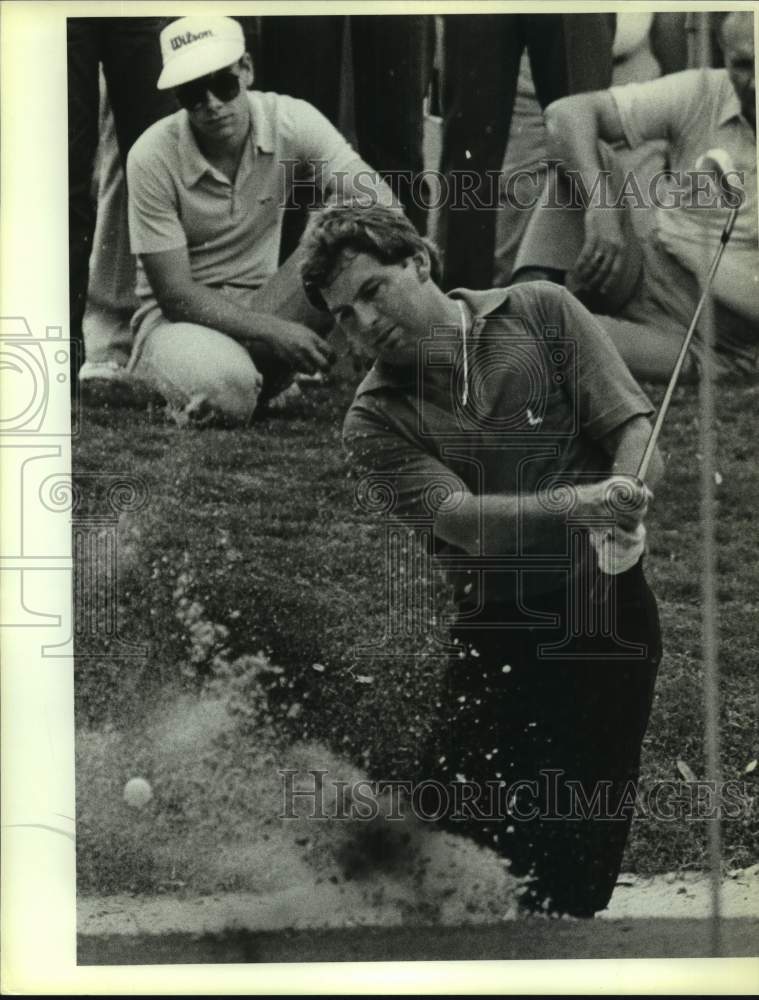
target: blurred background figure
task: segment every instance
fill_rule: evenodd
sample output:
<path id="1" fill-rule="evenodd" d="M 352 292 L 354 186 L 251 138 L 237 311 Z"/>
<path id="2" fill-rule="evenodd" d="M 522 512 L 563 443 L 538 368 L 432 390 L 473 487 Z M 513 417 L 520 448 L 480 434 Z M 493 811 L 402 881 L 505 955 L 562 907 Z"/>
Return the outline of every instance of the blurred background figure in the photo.
<path id="1" fill-rule="evenodd" d="M 530 211 L 496 207 L 498 193 L 515 173 L 520 178 L 510 189 L 516 201 L 533 202 L 543 180 L 539 164 L 546 150 L 542 108 L 559 96 L 648 79 L 696 65 L 723 66 L 717 33 L 726 13 L 696 14 L 660 12 L 653 14 L 386 16 L 283 16 L 239 17 L 254 66 L 256 87 L 309 100 L 331 120 L 374 168 L 385 174 L 414 224 L 422 232 L 432 228 L 447 255 L 446 284 L 479 287 L 508 283 Z M 133 347 L 129 320 L 134 308 L 135 263 L 128 249 L 124 158 L 135 139 L 154 121 L 177 109 L 172 93 L 154 87 L 160 67 L 159 31 L 171 18 L 74 18 L 68 20 L 71 337 L 86 348 L 79 382 L 90 401 L 142 405 L 144 393 L 124 367 Z M 492 185 L 492 207 L 450 210 L 439 180 L 432 176 L 439 164 L 447 176 L 461 169 L 483 187 L 472 196 L 488 199 Z M 280 257 L 283 261 L 294 248 L 305 222 L 306 209 L 296 204 L 286 213 Z"/>
<path id="2" fill-rule="evenodd" d="M 114 135 L 122 168 L 132 144 L 150 124 L 174 110 L 176 106 L 172 96 L 157 91 L 155 86 L 161 66 L 158 33 L 169 19 L 154 17 L 67 18 L 68 143 L 70 337 L 78 347 L 78 365 L 84 358 L 83 322 L 89 279 L 89 263 L 96 223 L 96 204 L 92 194 L 96 156 L 100 135 L 101 98 L 99 81 L 101 71 L 106 82 L 113 115 Z M 76 387 L 78 372 L 71 370 L 71 385 Z M 90 366 L 89 374 L 97 375 L 97 367 Z M 85 382 L 89 373 L 86 366 L 82 375 Z M 105 365 L 99 373 L 107 375 L 109 369 Z M 117 240 L 122 253 L 123 241 Z"/>
<path id="3" fill-rule="evenodd" d="M 444 17 L 443 142 L 440 168 L 445 177 L 451 194 L 441 212 L 438 238 L 444 257 L 445 287 L 488 288 L 492 285 L 499 176 L 509 138 L 522 54 L 527 50 L 536 96 L 541 108 L 565 95 L 606 88 L 611 82 L 614 14 L 522 14 L 518 15 L 452 15 Z"/>
<path id="4" fill-rule="evenodd" d="M 89 277 L 85 310 L 82 323 L 86 362 L 79 375 L 86 392 L 92 394 L 98 386 L 109 394 L 111 403 L 124 391 L 126 375 L 124 368 L 130 357 L 132 345 L 130 321 L 137 304 L 135 293 L 135 261 L 129 250 L 127 226 L 127 202 L 125 177 L 105 80 L 101 69 L 100 90 L 100 132 L 92 196 L 96 205 L 96 222 L 89 264 Z"/>
<path id="5" fill-rule="evenodd" d="M 517 175 L 497 216 L 494 279 L 495 285 L 505 285 L 510 281 L 515 258 L 531 214 L 528 205 L 532 204 L 544 186 L 546 178 L 547 137 L 542 110 L 537 98 L 528 55 L 524 52 L 521 61 L 509 137 L 502 169 L 502 190 L 506 189 L 509 178 Z M 685 69 L 688 63 L 685 13 L 617 13 L 612 50 L 612 84 L 617 85 L 656 78 L 663 74 Z"/>
<path id="6" fill-rule="evenodd" d="M 597 315 L 636 378 L 666 382 L 672 370 L 712 260 L 722 239 L 729 205 L 701 191 L 699 162 L 713 150 L 722 150 L 738 177 L 741 197 L 731 237 L 711 286 L 715 336 L 710 368 L 721 379 L 755 378 L 759 370 L 759 245 L 757 241 L 754 16 L 751 11 L 732 12 L 718 24 L 724 68 L 709 68 L 711 32 L 708 22 L 701 22 L 702 66 L 644 81 L 560 99 L 545 110 L 549 150 L 559 169 L 550 171 L 546 194 L 533 212 L 517 254 L 512 283 L 543 278 L 563 283 Z M 703 318 L 697 329 L 680 381 L 695 381 L 704 369 L 707 351 Z M 658 162 L 650 154 L 659 146 Z"/>
<path id="7" fill-rule="evenodd" d="M 424 101 L 431 79 L 434 48 L 434 19 L 429 16 L 404 15 L 386 16 L 265 16 L 260 19 L 260 49 L 256 87 L 304 99 L 313 104 L 356 144 L 359 155 L 382 174 L 411 219 L 423 233 L 426 229 L 425 200 L 414 193 L 410 178 L 421 175 L 424 169 L 423 149 Z M 301 217 L 287 226 L 282 254 L 286 256 L 300 234 L 305 218 Z"/>

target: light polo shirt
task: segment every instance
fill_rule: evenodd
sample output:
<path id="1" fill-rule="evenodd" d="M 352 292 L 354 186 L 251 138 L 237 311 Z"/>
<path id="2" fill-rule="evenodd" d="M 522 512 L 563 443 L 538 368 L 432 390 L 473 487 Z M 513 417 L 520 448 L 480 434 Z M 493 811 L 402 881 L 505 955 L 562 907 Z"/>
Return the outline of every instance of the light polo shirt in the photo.
<path id="1" fill-rule="evenodd" d="M 237 285 L 256 288 L 277 270 L 283 213 L 296 171 L 312 163 L 321 193 L 332 187 L 338 174 L 354 176 L 357 171 L 369 169 L 331 123 L 309 103 L 280 94 L 248 91 L 253 125 L 233 183 L 204 158 L 195 140 L 187 111 L 181 110 L 155 123 L 134 143 L 127 160 L 130 244 L 133 255 L 147 254 L 187 247 L 193 279 L 208 286 Z M 143 304 L 155 300 L 144 271 L 139 261 L 136 291 Z"/>
<path id="2" fill-rule="evenodd" d="M 438 331 L 423 345 L 423 371 L 439 371 L 434 383 L 378 361 L 359 387 L 344 422 L 343 442 L 357 477 L 370 476 L 357 490 L 370 502 L 386 500 L 389 515 L 409 523 L 430 520 L 431 503 L 449 490 L 466 490 L 475 495 L 497 494 L 534 496 L 538 489 L 562 503 L 561 483 L 595 482 L 609 475 L 613 461 L 601 442 L 633 417 L 652 414 L 652 407 L 597 320 L 568 291 L 552 283 L 536 282 L 482 292 L 456 290 L 450 297 L 464 299 L 475 318 L 468 349 L 470 392 L 466 407 L 461 402 L 463 373 L 460 330 Z M 511 555 L 520 562 L 516 568 L 482 568 L 489 560 L 469 557 L 435 538 L 432 552 L 443 559 L 458 604 L 463 607 L 516 603 L 517 595 L 558 590 L 567 584 L 569 551 L 555 552 L 540 542 L 530 551 L 519 540 Z"/>
<path id="3" fill-rule="evenodd" d="M 634 149 L 647 140 L 667 139 L 670 170 L 682 173 L 682 184 L 662 184 L 659 189 L 670 204 L 676 194 L 681 194 L 685 207 L 657 208 L 657 220 L 660 237 L 666 247 L 670 241 L 689 240 L 716 246 L 727 217 L 727 209 L 720 207 L 710 208 L 692 204 L 692 183 L 685 172 L 695 171 L 698 158 L 713 148 L 723 148 L 731 157 L 736 170 L 744 174 L 743 188 L 745 200 L 740 210 L 731 238 L 731 248 L 757 252 L 757 182 L 755 133 L 741 113 L 740 103 L 725 69 L 694 69 L 663 76 L 655 80 L 611 88 L 628 144 Z"/>

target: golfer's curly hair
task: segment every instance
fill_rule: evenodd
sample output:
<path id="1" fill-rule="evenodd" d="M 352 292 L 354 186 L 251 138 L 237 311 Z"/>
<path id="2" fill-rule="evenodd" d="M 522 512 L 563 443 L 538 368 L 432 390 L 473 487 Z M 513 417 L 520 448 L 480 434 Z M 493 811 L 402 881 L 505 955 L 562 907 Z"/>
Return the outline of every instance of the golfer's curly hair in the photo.
<path id="1" fill-rule="evenodd" d="M 307 297 L 316 308 L 327 310 L 320 291 L 331 284 L 344 264 L 343 254 L 354 255 L 365 252 L 386 265 L 396 264 L 421 250 L 429 257 L 431 278 L 437 282 L 440 277 L 440 263 L 438 251 L 434 244 L 419 233 L 400 208 L 371 204 L 348 203 L 328 206 L 312 217 L 301 241 L 305 257 L 301 267 L 301 276 Z"/>

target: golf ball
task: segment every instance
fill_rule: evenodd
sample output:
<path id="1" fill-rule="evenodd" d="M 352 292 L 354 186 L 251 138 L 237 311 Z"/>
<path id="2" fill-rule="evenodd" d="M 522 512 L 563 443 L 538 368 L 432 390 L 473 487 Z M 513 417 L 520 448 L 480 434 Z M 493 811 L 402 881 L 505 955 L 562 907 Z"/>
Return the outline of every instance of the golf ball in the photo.
<path id="1" fill-rule="evenodd" d="M 151 785 L 147 780 L 141 777 L 136 777 L 129 780 L 124 787 L 123 798 L 128 805 L 135 808 L 141 808 L 149 802 L 153 794 Z"/>

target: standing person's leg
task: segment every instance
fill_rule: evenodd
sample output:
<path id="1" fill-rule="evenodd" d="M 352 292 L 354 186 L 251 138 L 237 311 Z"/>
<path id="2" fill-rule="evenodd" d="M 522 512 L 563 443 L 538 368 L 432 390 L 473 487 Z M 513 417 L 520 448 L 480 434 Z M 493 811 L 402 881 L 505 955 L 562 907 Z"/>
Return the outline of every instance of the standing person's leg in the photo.
<path id="1" fill-rule="evenodd" d="M 131 147 L 139 136 L 153 123 L 178 109 L 176 99 L 171 91 L 157 89 L 156 85 L 162 66 L 159 35 L 163 27 L 170 22 L 170 18 L 145 17 L 106 19 L 110 22 L 105 32 L 103 67 L 123 164 Z"/>
<path id="2" fill-rule="evenodd" d="M 336 125 L 339 111 L 339 68 L 342 51 L 343 17 L 331 15 L 315 16 L 277 16 L 265 15 L 260 18 L 261 62 L 259 67 L 255 67 L 257 88 L 284 94 L 305 100 L 312 104 Z"/>
<path id="3" fill-rule="evenodd" d="M 523 43 L 520 24 L 523 15 L 447 15 L 444 20 L 443 143 L 440 167 L 448 196 L 440 214 L 439 239 L 444 253 L 445 287 L 489 288 L 492 283 L 499 176 L 509 133 L 520 59 Z"/>
<path id="4" fill-rule="evenodd" d="M 428 193 L 425 187 L 413 181 L 424 172 L 423 145 L 423 119 L 424 99 L 431 79 L 434 35 L 434 23 L 431 17 L 414 15 L 373 17 L 364 15 L 351 17 L 351 36 L 353 52 L 355 119 L 360 154 L 364 160 L 381 173 L 392 172 L 387 179 L 410 219 L 422 233 L 426 231 Z"/>
<path id="5" fill-rule="evenodd" d="M 246 16 L 235 16 L 235 19 L 242 25 L 245 42 L 245 49 L 250 55 L 253 63 L 254 75 L 257 77 L 259 73 L 262 59 L 261 42 L 261 17 L 245 15 Z M 263 89 L 257 79 L 255 85 L 257 90 Z"/>
<path id="6" fill-rule="evenodd" d="M 524 29 L 530 68 L 520 72 L 509 140 L 503 165 L 504 183 L 517 171 L 533 171 L 544 181 L 546 173 L 540 162 L 547 156 L 545 128 L 541 111 L 553 100 L 566 94 L 606 87 L 611 83 L 612 53 L 615 14 L 524 15 Z M 519 246 L 532 213 L 524 206 L 536 202 L 542 182 L 525 178 L 511 190 L 514 197 L 499 211 L 496 280 L 504 285 L 510 278 Z M 537 84 L 533 79 L 531 69 L 534 64 L 539 78 Z"/>
<path id="7" fill-rule="evenodd" d="M 83 395 L 89 402 L 113 405 L 138 405 L 145 402 L 145 395 L 125 371 L 132 343 L 130 320 L 134 307 L 135 264 L 129 246 L 126 180 L 124 166 L 129 148 L 149 125 L 178 108 L 172 93 L 158 90 L 156 84 L 161 68 L 159 33 L 169 18 L 113 18 L 101 28 L 103 41 L 101 55 L 109 115 L 101 115 L 101 156 L 95 236 L 90 263 L 88 302 L 83 324 L 87 347 L 87 360 L 80 374 Z"/>
<path id="8" fill-rule="evenodd" d="M 71 353 L 71 390 L 77 385 L 78 369 L 84 359 L 82 324 L 86 301 L 89 263 L 96 212 L 91 190 L 93 170 L 98 141 L 99 90 L 98 86 L 99 56 L 101 44 L 99 18 L 67 18 L 68 147 L 69 235 L 69 289 L 70 335 L 74 348 Z"/>
<path id="9" fill-rule="evenodd" d="M 613 64 L 612 48 L 614 36 L 615 14 L 541 14 L 537 15 L 524 15 L 523 29 L 530 60 L 537 98 L 542 108 L 561 97 L 578 93 L 607 88 L 611 85 Z"/>
<path id="10" fill-rule="evenodd" d="M 592 14 L 586 13 L 561 15 L 566 66 L 565 94 L 574 94 L 607 88 L 612 85 L 613 62 L 613 45 L 615 30 L 615 14 Z"/>
<path id="11" fill-rule="evenodd" d="M 261 52 L 260 67 L 255 67 L 257 88 L 287 95 L 308 101 L 326 116 L 335 126 L 339 128 L 341 66 L 343 54 L 344 17 L 324 14 L 320 16 L 264 16 L 260 18 L 260 42 Z M 308 215 L 306 206 L 311 194 L 296 189 L 284 215 L 281 242 L 280 261 L 284 261 L 293 252 L 304 229 Z"/>
<path id="12" fill-rule="evenodd" d="M 87 362 L 80 375 L 84 384 L 87 379 L 87 372 L 103 364 L 123 366 L 128 362 L 132 344 L 130 322 L 137 306 L 134 290 L 135 278 L 135 262 L 130 252 L 127 225 L 126 185 L 110 105 L 101 78 L 101 121 L 98 155 L 97 216 L 91 257 L 87 301 L 83 322 Z"/>
<path id="13" fill-rule="evenodd" d="M 547 136 L 541 109 L 536 97 L 527 54 L 523 53 L 521 60 L 517 94 L 514 105 L 510 135 L 502 167 L 501 200 L 497 216 L 494 279 L 495 285 L 507 285 L 511 279 L 517 254 L 535 206 L 546 183 L 547 173 L 545 162 L 547 154 Z"/>
<path id="14" fill-rule="evenodd" d="M 612 76 L 612 49 L 615 21 L 615 14 L 598 14 L 556 15 L 524 15 L 523 26 L 537 106 L 544 109 L 552 102 L 569 94 L 609 87 Z M 562 236 L 556 239 L 552 231 L 557 209 L 536 205 L 536 210 L 523 216 L 520 239 L 523 243 L 511 257 L 512 273 L 515 279 L 522 268 L 530 270 L 516 280 L 532 280 L 542 277 L 561 282 L 582 246 L 584 226 L 582 212 L 563 210 L 558 222 Z M 559 193 L 564 178 L 549 174 L 546 178 L 546 205 L 568 204 L 567 192 Z M 533 259 L 536 248 L 541 259 L 539 263 Z"/>

